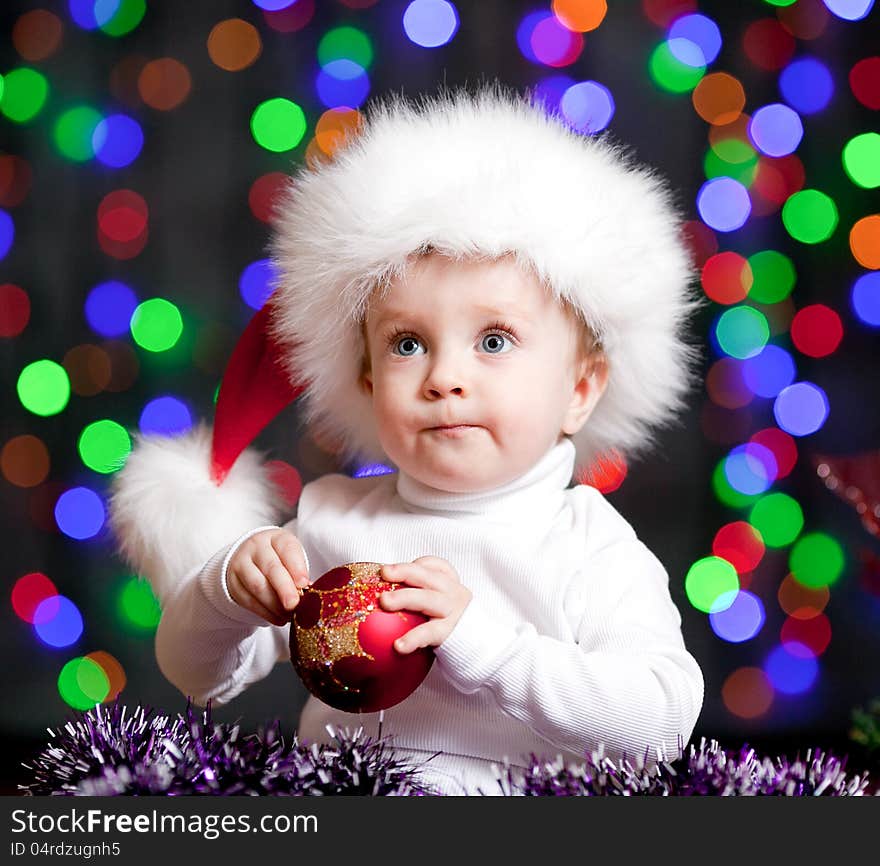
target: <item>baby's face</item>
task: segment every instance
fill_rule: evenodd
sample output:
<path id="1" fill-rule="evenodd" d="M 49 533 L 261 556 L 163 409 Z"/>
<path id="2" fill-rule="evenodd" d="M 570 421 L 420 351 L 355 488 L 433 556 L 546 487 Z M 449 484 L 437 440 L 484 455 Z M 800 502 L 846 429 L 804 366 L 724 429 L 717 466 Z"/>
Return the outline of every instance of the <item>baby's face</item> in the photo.
<path id="1" fill-rule="evenodd" d="M 507 258 L 491 262 L 455 262 L 436 254 L 415 261 L 404 279 L 394 280 L 386 294 L 373 296 L 366 319 L 369 364 L 362 383 L 371 397 L 381 443 L 386 453 L 403 472 L 432 487 L 451 492 L 473 492 L 499 486 L 527 472 L 564 434 L 580 429 L 604 387 L 604 376 L 589 373 L 589 365 L 577 360 L 578 325 L 534 277 Z"/>

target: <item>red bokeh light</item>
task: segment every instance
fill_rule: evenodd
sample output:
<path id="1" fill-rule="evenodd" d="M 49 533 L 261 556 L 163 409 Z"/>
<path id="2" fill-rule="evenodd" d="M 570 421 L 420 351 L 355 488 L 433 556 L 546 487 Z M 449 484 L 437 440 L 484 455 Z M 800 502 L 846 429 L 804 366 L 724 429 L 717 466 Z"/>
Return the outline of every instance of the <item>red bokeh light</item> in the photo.
<path id="1" fill-rule="evenodd" d="M 797 447 L 794 438 L 784 431 L 773 427 L 758 431 L 749 438 L 751 442 L 764 446 L 773 454 L 777 465 L 776 480 L 783 478 L 790 474 L 796 464 L 798 457 Z"/>
<path id="2" fill-rule="evenodd" d="M 713 541 L 712 548 L 713 554 L 731 563 L 739 574 L 743 574 L 753 571 L 762 559 L 765 551 L 765 546 L 759 532 L 747 522 L 737 521 L 725 525 L 718 530 Z"/>
<path id="3" fill-rule="evenodd" d="M 833 353 L 838 347 L 843 337 L 843 327 L 839 315 L 832 309 L 822 304 L 815 304 L 803 308 L 797 312 L 791 324 L 790 330 L 792 341 L 799 351 L 811 357 L 824 357 Z"/>
<path id="4" fill-rule="evenodd" d="M 712 256 L 707 260 L 702 269 L 701 280 L 705 294 L 711 299 L 723 305 L 735 304 L 746 298 L 753 282 L 751 267 L 744 257 L 734 252 L 726 251 Z"/>
<path id="5" fill-rule="evenodd" d="M 43 601 L 58 595 L 55 585 L 48 577 L 41 573 L 36 572 L 25 575 L 17 580 L 13 587 L 11 594 L 11 600 L 13 609 L 18 616 L 26 622 L 33 623 L 35 611 Z"/>
<path id="6" fill-rule="evenodd" d="M 747 28 L 743 36 L 743 50 L 752 63 L 762 69 L 769 71 L 779 70 L 786 66 L 794 55 L 796 43 L 790 32 L 775 18 L 765 18 L 752 22 Z"/>

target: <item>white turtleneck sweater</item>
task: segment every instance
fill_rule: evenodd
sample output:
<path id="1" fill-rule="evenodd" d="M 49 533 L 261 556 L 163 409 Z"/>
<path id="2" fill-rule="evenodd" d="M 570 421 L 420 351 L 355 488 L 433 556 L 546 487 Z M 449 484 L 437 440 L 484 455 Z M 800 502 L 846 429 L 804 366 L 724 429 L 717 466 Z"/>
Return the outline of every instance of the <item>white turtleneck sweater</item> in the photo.
<path id="1" fill-rule="evenodd" d="M 448 560 L 474 596 L 449 637 L 436 650 L 436 660 L 425 680 L 406 700 L 384 712 L 381 731 L 400 756 L 424 765 L 423 778 L 446 794 L 499 792 L 493 765 L 525 765 L 530 754 L 576 761 L 601 746 L 611 758 L 675 755 L 691 735 L 703 702 L 701 669 L 683 645 L 679 613 L 669 595 L 666 571 L 617 511 L 593 487 L 569 486 L 574 466 L 574 446 L 566 439 L 548 452 L 528 473 L 498 489 L 474 494 L 451 494 L 431 489 L 403 473 L 358 479 L 330 474 L 303 487 L 296 520 L 286 524 L 304 545 L 312 581 L 335 566 L 357 561 L 400 562 L 431 554 Z M 197 703 L 229 701 L 283 660 L 289 664 L 289 626 L 273 627 L 229 598 L 225 580 L 226 565 L 239 544 L 264 526 L 245 535 L 188 577 L 165 607 L 156 637 L 157 660 L 167 678 Z M 303 709 L 298 734 L 305 741 L 328 741 L 327 725 L 378 734 L 379 714 L 346 714 L 310 697 Z"/>

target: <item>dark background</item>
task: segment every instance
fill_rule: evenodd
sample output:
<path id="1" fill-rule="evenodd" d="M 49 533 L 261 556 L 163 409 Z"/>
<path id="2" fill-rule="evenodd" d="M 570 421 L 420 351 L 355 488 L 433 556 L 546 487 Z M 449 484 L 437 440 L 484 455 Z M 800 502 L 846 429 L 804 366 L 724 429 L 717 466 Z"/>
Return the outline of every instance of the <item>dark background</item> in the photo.
<path id="1" fill-rule="evenodd" d="M 525 13 L 545 6 L 513 0 L 459 1 L 460 29 L 448 45 L 427 50 L 407 41 L 400 24 L 406 2 L 383 0 L 358 11 L 337 0 L 318 0 L 310 25 L 295 33 L 273 32 L 257 7 L 244 0 L 151 1 L 140 27 L 118 40 L 74 25 L 64 3 L 4 2 L 0 8 L 0 74 L 23 64 L 9 37 L 16 19 L 26 9 L 49 8 L 65 22 L 62 45 L 52 56 L 34 65 L 50 80 L 50 100 L 37 118 L 20 126 L 0 117 L 0 151 L 27 159 L 33 173 L 29 196 L 13 209 L 15 244 L 0 264 L 0 280 L 25 287 L 32 304 L 30 323 L 20 336 L 0 340 L 3 381 L 0 445 L 23 432 L 39 436 L 50 449 L 52 473 L 39 489 L 21 489 L 1 477 L 3 602 L 0 606 L 0 788 L 9 793 L 27 774 L 19 765 L 46 742 L 46 728 L 59 726 L 72 712 L 57 692 L 57 673 L 68 659 L 102 648 L 118 659 L 127 673 L 122 701 L 182 712 L 186 699 L 164 680 L 154 661 L 152 632 L 133 630 L 120 621 L 113 599 L 126 572 L 107 533 L 83 543 L 34 522 L 34 499 L 82 483 L 104 490 L 108 481 L 83 467 L 75 447 L 81 428 L 97 418 L 112 418 L 133 429 L 145 402 L 166 391 L 185 397 L 201 419 L 210 419 L 212 394 L 234 341 L 252 313 L 238 294 L 238 276 L 249 263 L 265 256 L 269 228 L 248 209 L 249 185 L 268 171 L 289 171 L 302 162 L 310 133 L 294 151 L 276 155 L 257 146 L 249 132 L 249 117 L 259 102 L 282 95 L 303 106 L 311 132 L 324 109 L 315 92 L 316 46 L 326 30 L 346 23 L 364 30 L 374 42 L 371 96 L 398 90 L 413 95 L 494 78 L 522 90 L 555 73 L 603 82 L 617 101 L 610 133 L 668 176 L 689 219 L 697 219 L 694 201 L 702 182 L 708 125 L 694 112 L 689 96 L 660 92 L 647 75 L 648 55 L 665 35 L 635 0 L 612 0 L 609 14 L 574 65 L 556 71 L 527 61 L 516 46 L 516 29 Z M 835 192 L 842 224 L 830 241 L 812 248 L 789 240 L 777 215 L 750 221 L 745 229 L 718 238 L 721 250 L 781 249 L 797 266 L 796 308 L 821 301 L 839 312 L 846 335 L 838 353 L 820 360 L 797 356 L 799 377 L 820 384 L 829 396 L 832 414 L 822 430 L 803 441 L 797 469 L 778 487 L 801 502 L 806 530 L 827 532 L 842 544 L 848 563 L 826 609 L 834 633 L 815 686 L 803 696 L 777 695 L 767 714 L 750 722 L 728 713 L 719 694 L 726 675 L 745 664 L 758 666 L 777 642 L 783 615 L 774 592 L 787 571 L 787 550 L 765 555 L 752 584 L 767 606 L 767 624 L 757 637 L 740 645 L 723 642 L 684 595 L 684 578 L 691 563 L 708 554 L 717 528 L 740 516 L 716 501 L 709 476 L 728 448 L 705 437 L 700 418 L 707 394 L 698 386 L 679 425 L 663 434 L 654 453 L 634 464 L 622 488 L 608 496 L 668 568 L 673 597 L 682 613 L 685 640 L 706 674 L 706 699 L 695 735 L 787 753 L 811 746 L 857 753 L 848 737 L 852 709 L 879 695 L 880 604 L 860 579 L 860 553 L 879 548 L 847 505 L 830 494 L 816 478 L 808 458 L 812 452 L 851 453 L 877 448 L 876 337 L 849 310 L 848 291 L 859 269 L 848 250 L 845 227 L 876 208 L 876 194 L 855 188 L 842 174 L 839 152 L 850 136 L 876 127 L 876 116 L 854 99 L 845 81 L 850 65 L 876 51 L 878 10 L 852 24 L 831 17 L 821 37 L 798 43 L 797 52 L 822 57 L 834 74 L 838 94 L 826 110 L 804 119 L 805 135 L 798 152 L 807 169 L 807 184 Z M 73 345 L 101 342 L 86 322 L 82 305 L 91 286 L 113 277 L 137 288 L 140 298 L 166 296 L 181 308 L 187 330 L 179 346 L 159 357 L 136 348 L 141 371 L 129 390 L 77 397 L 59 414 L 45 419 L 25 411 L 15 394 L 20 369 L 36 358 L 61 359 Z M 146 141 L 139 159 L 121 170 L 66 161 L 52 144 L 51 124 L 61 111 L 78 102 L 132 115 L 142 125 Z M 60 650 L 44 646 L 12 609 L 8 596 L 17 578 L 37 570 L 48 575 L 82 612 L 86 627 L 78 643 Z M 777 13 L 760 0 L 698 3 L 720 25 L 725 45 L 711 68 L 739 76 L 748 94 L 747 111 L 780 99 L 776 74 L 755 68 L 742 53 L 741 37 L 748 23 Z M 176 58 L 188 66 L 193 84 L 188 100 L 170 112 L 122 102 L 111 86 L 113 68 L 132 55 Z M 108 191 L 125 187 L 138 191 L 150 204 L 150 239 L 141 255 L 121 262 L 103 254 L 95 238 L 95 208 Z M 269 677 L 214 714 L 218 720 L 240 719 L 245 730 L 277 716 L 292 731 L 306 694 L 291 668 L 280 664 Z M 210 62 L 205 42 L 213 25 L 234 16 L 254 23 L 264 41 L 261 57 L 245 71 L 227 73 Z M 305 482 L 336 466 L 302 434 L 295 407 L 285 411 L 257 443 L 298 467 Z M 706 335 L 719 308 L 708 305 L 694 323 L 693 339 L 704 349 L 704 372 L 716 357 Z M 773 423 L 770 401 L 764 401 L 755 430 Z"/>

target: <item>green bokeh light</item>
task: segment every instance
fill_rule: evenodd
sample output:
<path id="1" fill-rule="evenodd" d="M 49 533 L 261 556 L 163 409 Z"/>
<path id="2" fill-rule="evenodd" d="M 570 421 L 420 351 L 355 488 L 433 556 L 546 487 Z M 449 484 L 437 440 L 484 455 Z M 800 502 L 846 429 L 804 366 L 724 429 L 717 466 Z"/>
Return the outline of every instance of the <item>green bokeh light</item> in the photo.
<path id="1" fill-rule="evenodd" d="M 726 606 L 732 603 L 740 587 L 738 575 L 733 565 L 720 557 L 709 556 L 696 561 L 688 571 L 685 581 L 685 592 L 691 604 L 697 609 L 705 613 L 716 612 L 723 606 L 719 603 L 721 595 L 730 594 Z"/>
<path id="2" fill-rule="evenodd" d="M 752 156 L 746 156 L 740 161 L 727 161 L 715 148 L 710 148 L 707 152 L 704 161 L 704 171 L 707 179 L 713 179 L 717 177 L 731 177 L 747 187 L 752 185 L 757 175 L 758 167 L 758 158 L 756 153 L 749 148 Z"/>
<path id="3" fill-rule="evenodd" d="M 343 26 L 328 31 L 321 39 L 318 46 L 317 53 L 319 64 L 323 67 L 336 60 L 345 59 L 351 60 L 363 69 L 368 69 L 373 61 L 374 53 L 372 44 L 368 36 L 360 30 L 352 27 Z"/>
<path id="4" fill-rule="evenodd" d="M 694 67 L 684 63 L 676 58 L 669 47 L 668 42 L 664 40 L 655 48 L 650 57 L 649 64 L 649 75 L 656 85 L 662 89 L 674 93 L 682 93 L 690 91 L 698 84 L 705 74 L 705 66 Z"/>
<path id="5" fill-rule="evenodd" d="M 738 359 L 745 359 L 759 354 L 769 340 L 770 332 L 769 325 L 766 318 L 761 312 L 750 306 L 739 305 L 726 310 L 719 318 L 715 327 L 715 334 L 720 346 L 726 354 Z"/>
<path id="6" fill-rule="evenodd" d="M 183 324 L 181 314 L 175 305 L 163 298 L 153 298 L 139 304 L 131 319 L 130 328 L 134 341 L 143 348 L 152 352 L 163 352 L 173 347 L 179 340 L 183 332 Z"/>
<path id="7" fill-rule="evenodd" d="M 803 512 L 798 502 L 786 494 L 777 492 L 763 496 L 753 505 L 749 517 L 749 523 L 761 533 L 766 546 L 776 548 L 784 547 L 792 543 L 800 533 L 804 523 Z"/>
<path id="8" fill-rule="evenodd" d="M 0 110 L 9 119 L 15 122 L 24 123 L 34 118 L 43 108 L 48 97 L 49 86 L 46 78 L 40 73 L 28 67 L 20 67 L 7 73 L 5 78 L 2 101 L 0 101 Z"/>
<path id="9" fill-rule="evenodd" d="M 747 258 L 752 271 L 753 277 L 753 283 L 749 293 L 749 299 L 759 303 L 768 304 L 778 303 L 790 295 L 796 283 L 796 273 L 793 263 L 787 256 L 774 250 L 763 250 L 755 253 Z"/>
<path id="10" fill-rule="evenodd" d="M 712 488 L 718 500 L 728 507 L 734 509 L 742 509 L 751 506 L 761 494 L 746 494 L 742 493 L 731 486 L 726 476 L 725 467 L 726 458 L 722 458 L 716 466 L 711 479 Z"/>
<path id="11" fill-rule="evenodd" d="M 145 0 L 118 0 L 118 8 L 106 23 L 100 25 L 100 29 L 109 36 L 118 37 L 129 33 L 139 25 L 144 16 L 146 9 Z"/>
<path id="12" fill-rule="evenodd" d="M 815 189 L 806 189 L 795 193 L 787 199 L 782 209 L 782 222 L 791 237 L 803 243 L 814 244 L 827 240 L 834 232 L 839 220 L 837 206 L 829 196 Z"/>
<path id="13" fill-rule="evenodd" d="M 67 704 L 76 710 L 88 710 L 102 702 L 110 692 L 110 683 L 105 671 L 95 660 L 84 657 L 78 657 L 66 662 L 59 675 L 57 684 L 60 695 Z"/>
<path id="14" fill-rule="evenodd" d="M 105 474 L 115 472 L 123 466 L 132 446 L 130 437 L 126 429 L 116 422 L 108 419 L 103 419 L 88 425 L 82 432 L 78 441 L 78 449 L 83 463 L 93 471 Z"/>
<path id="15" fill-rule="evenodd" d="M 141 630 L 154 630 L 158 624 L 161 616 L 161 610 L 158 602 L 149 584 L 144 580 L 134 577 L 126 581 L 119 598 L 119 608 L 122 618 L 128 623 Z"/>
<path id="16" fill-rule="evenodd" d="M 880 186 L 880 134 L 869 132 L 854 137 L 847 142 L 842 153 L 843 166 L 847 174 L 856 185 L 865 188 L 875 188 Z"/>
<path id="17" fill-rule="evenodd" d="M 841 576 L 845 562 L 842 548 L 833 538 L 824 533 L 814 532 L 801 537 L 793 547 L 789 557 L 789 568 L 796 580 L 803 585 L 815 589 L 826 587 L 836 582 Z"/>
<path id="18" fill-rule="evenodd" d="M 67 373 L 62 366 L 48 359 L 43 359 L 31 363 L 24 368 L 18 378 L 17 387 L 18 397 L 24 408 L 36 415 L 47 416 L 58 414 L 66 407 L 70 396 L 70 382 Z"/>
<path id="19" fill-rule="evenodd" d="M 301 107 L 292 101 L 282 98 L 273 98 L 260 104 L 251 116 L 251 131 L 256 142 L 265 149 L 274 152 L 284 152 L 295 148 L 305 135 L 307 127 L 305 116 Z"/>
<path id="20" fill-rule="evenodd" d="M 78 162 L 84 162 L 95 157 L 95 152 L 93 143 L 94 131 L 103 118 L 99 112 L 87 106 L 80 106 L 69 110 L 60 115 L 54 126 L 53 135 L 56 146 L 62 155 L 71 160 Z"/>
<path id="21" fill-rule="evenodd" d="M 796 0 L 764 0 L 769 5 L 777 7 L 785 7 L 793 5 L 798 1 Z"/>

